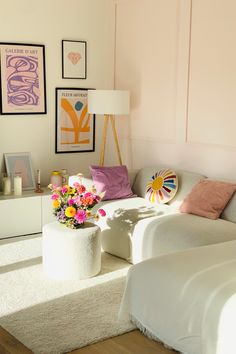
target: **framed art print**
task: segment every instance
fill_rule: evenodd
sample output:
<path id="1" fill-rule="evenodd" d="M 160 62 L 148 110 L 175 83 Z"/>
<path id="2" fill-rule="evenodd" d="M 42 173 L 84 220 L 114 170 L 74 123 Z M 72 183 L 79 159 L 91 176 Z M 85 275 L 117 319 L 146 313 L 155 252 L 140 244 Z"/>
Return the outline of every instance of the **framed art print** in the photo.
<path id="1" fill-rule="evenodd" d="M 45 49 L 44 45 L 7 43 L 0 43 L 0 93 L 1 97 L 0 114 L 46 114 L 46 97 L 45 74 Z"/>
<path id="2" fill-rule="evenodd" d="M 28 152 L 25 152 L 21 153 L 4 153 L 4 156 L 7 174 L 11 176 L 12 180 L 14 175 L 20 175 L 22 178 L 22 189 L 24 190 L 28 190 L 35 189 L 35 180 L 34 175 L 31 158 L 31 154 Z"/>
<path id="3" fill-rule="evenodd" d="M 55 153 L 90 152 L 95 150 L 95 114 L 88 114 L 87 99 L 87 93 L 88 89 L 74 88 L 56 88 L 56 142 Z"/>
<path id="4" fill-rule="evenodd" d="M 62 40 L 62 78 L 79 79 L 86 79 L 87 75 L 87 43 L 84 41 Z"/>

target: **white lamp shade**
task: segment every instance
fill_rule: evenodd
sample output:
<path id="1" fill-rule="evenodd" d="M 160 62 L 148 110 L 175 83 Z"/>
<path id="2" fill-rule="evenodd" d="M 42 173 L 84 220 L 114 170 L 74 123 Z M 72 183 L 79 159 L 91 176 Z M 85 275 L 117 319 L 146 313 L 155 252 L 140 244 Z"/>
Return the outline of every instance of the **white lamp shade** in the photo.
<path id="1" fill-rule="evenodd" d="M 100 114 L 119 115 L 124 115 L 129 114 L 130 102 L 130 96 L 129 91 L 113 90 L 88 90 L 88 113 Z"/>

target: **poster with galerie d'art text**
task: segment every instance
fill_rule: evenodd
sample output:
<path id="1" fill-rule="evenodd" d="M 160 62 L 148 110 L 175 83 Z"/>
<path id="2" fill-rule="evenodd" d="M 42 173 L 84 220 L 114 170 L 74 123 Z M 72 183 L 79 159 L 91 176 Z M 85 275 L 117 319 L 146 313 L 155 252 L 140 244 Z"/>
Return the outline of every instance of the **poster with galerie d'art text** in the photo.
<path id="1" fill-rule="evenodd" d="M 6 43 L 0 43 L 0 99 L 0 114 L 46 114 L 46 97 L 45 74 L 45 45 L 28 44 Z"/>

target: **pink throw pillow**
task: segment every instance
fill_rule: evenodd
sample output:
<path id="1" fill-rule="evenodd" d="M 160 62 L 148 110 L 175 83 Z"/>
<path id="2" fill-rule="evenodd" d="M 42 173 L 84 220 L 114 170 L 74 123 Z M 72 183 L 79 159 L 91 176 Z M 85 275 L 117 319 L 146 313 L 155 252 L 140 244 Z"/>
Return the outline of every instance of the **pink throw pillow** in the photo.
<path id="1" fill-rule="evenodd" d="M 132 191 L 130 185 L 127 168 L 123 166 L 111 166 L 107 167 L 101 166 L 90 166 L 90 170 L 92 177 L 94 183 L 98 193 L 105 192 L 105 196 L 104 196 L 103 200 L 107 200 L 127 198 L 133 197 L 135 196 Z"/>
<path id="2" fill-rule="evenodd" d="M 213 219 L 217 219 L 220 215 L 233 195 L 236 190 L 236 184 L 219 181 L 215 181 L 206 179 L 202 180 L 195 185 L 190 193 L 184 200 L 180 207 L 180 211 L 183 213 L 189 213 L 208 218 Z"/>

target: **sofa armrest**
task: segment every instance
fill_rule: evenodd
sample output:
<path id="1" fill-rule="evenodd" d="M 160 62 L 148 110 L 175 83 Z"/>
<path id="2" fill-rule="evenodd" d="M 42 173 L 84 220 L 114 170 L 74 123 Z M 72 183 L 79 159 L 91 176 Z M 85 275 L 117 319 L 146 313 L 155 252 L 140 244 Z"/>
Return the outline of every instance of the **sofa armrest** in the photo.
<path id="1" fill-rule="evenodd" d="M 94 185 L 93 181 L 91 177 L 87 176 L 78 177 L 77 175 L 72 175 L 74 176 L 69 176 L 69 178 L 68 185 L 72 187 L 75 182 L 82 183 L 88 190 L 92 188 Z"/>

